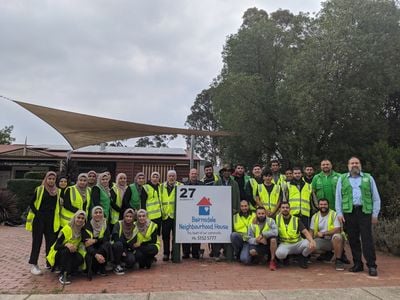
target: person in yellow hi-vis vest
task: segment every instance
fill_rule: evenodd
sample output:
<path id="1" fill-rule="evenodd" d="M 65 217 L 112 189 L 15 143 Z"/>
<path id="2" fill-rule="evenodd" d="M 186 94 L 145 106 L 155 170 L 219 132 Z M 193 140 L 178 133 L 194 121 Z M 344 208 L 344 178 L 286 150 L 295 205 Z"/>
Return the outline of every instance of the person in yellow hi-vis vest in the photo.
<path id="1" fill-rule="evenodd" d="M 261 206 L 266 209 L 267 217 L 274 218 L 278 212 L 279 206 L 282 200 L 283 194 L 282 190 L 281 185 L 275 184 L 272 181 L 273 177 L 271 171 L 265 168 L 262 174 L 263 179 L 263 183 L 258 185 L 257 194 L 258 197 L 257 200 L 258 201 L 257 206 Z"/>
<path id="2" fill-rule="evenodd" d="M 250 211 L 255 212 L 257 205 L 258 198 L 257 195 L 258 185 L 262 183 L 262 166 L 259 164 L 255 164 L 252 169 L 252 176 L 248 181 L 245 186 L 246 199 L 248 200 L 249 204 Z"/>
<path id="3" fill-rule="evenodd" d="M 170 257 L 172 258 L 171 248 L 170 244 L 171 238 L 171 231 L 174 239 L 175 230 L 174 227 L 175 212 L 176 190 L 177 185 L 183 185 L 175 179 L 177 179 L 177 174 L 175 170 L 169 170 L 167 173 L 167 181 L 162 184 L 161 187 L 162 214 L 162 229 L 163 251 L 163 261 L 168 261 Z"/>
<path id="4" fill-rule="evenodd" d="M 110 225 L 111 231 L 114 224 L 116 224 L 121 218 L 122 220 L 123 212 L 123 202 L 124 196 L 128 188 L 127 181 L 127 175 L 124 173 L 119 173 L 116 177 L 116 182 L 113 186 L 110 191 L 111 196 L 110 219 Z"/>
<path id="5" fill-rule="evenodd" d="M 63 227 L 68 224 L 71 219 L 75 213 L 79 210 L 83 210 L 88 215 L 91 203 L 91 197 L 90 190 L 87 185 L 88 183 L 88 177 L 86 173 L 82 173 L 78 176 L 76 185 L 71 186 L 66 189 L 64 195 L 63 207 L 61 208 L 60 219 L 61 226 Z"/>
<path id="6" fill-rule="evenodd" d="M 56 183 L 56 173 L 50 170 L 45 176 L 40 186 L 35 189 L 34 195 L 30 204 L 30 210 L 27 217 L 26 224 L 26 229 L 32 232 L 32 245 L 29 263 L 33 265 L 30 272 L 34 275 L 39 275 L 43 273 L 38 266 L 38 259 L 42 242 L 43 235 L 45 236 L 46 250 L 46 257 L 49 252 L 52 245 L 56 239 L 60 224 L 59 214 L 60 210 L 60 189 L 57 188 Z M 49 268 L 49 264 L 47 263 L 45 268 Z"/>
<path id="7" fill-rule="evenodd" d="M 86 253 L 85 246 L 82 242 L 82 231 L 86 222 L 86 213 L 82 210 L 78 210 L 73 216 L 68 224 L 62 228 L 55 243 L 52 246 L 47 258 L 49 264 L 53 267 L 59 267 L 61 272 L 59 279 L 60 283 L 64 285 L 71 283 L 69 276 L 80 267 L 84 270 L 85 268 L 85 260 L 84 260 Z"/>
<path id="8" fill-rule="evenodd" d="M 159 182 L 160 180 L 160 176 L 159 172 L 152 172 L 150 180 L 143 187 L 144 190 L 143 193 L 144 194 L 142 201 L 145 202 L 145 205 L 141 205 L 142 209 L 144 206 L 147 213 L 150 220 L 157 224 L 157 234 L 160 235 L 161 231 L 162 220 L 161 203 L 161 190 Z"/>
<path id="9" fill-rule="evenodd" d="M 160 243 L 157 232 L 157 224 L 151 221 L 147 216 L 147 212 L 141 208 L 137 213 L 137 220 L 136 224 L 138 231 L 137 237 L 137 241 L 134 245 L 136 252 L 136 258 L 139 264 L 140 268 L 145 268 L 150 269 L 155 257 L 160 249 Z"/>

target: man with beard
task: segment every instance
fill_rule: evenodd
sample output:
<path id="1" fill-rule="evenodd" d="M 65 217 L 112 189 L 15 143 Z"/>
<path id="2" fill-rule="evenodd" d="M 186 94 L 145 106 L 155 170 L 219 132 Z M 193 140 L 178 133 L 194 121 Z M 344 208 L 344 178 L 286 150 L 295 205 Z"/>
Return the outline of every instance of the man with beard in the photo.
<path id="1" fill-rule="evenodd" d="M 232 175 L 234 179 L 238 184 L 240 192 L 240 200 L 247 199 L 246 196 L 245 187 L 247 183 L 250 179 L 250 176 L 246 175 L 245 174 L 245 168 L 243 164 L 237 164 L 234 172 Z"/>
<path id="2" fill-rule="evenodd" d="M 253 177 L 249 179 L 245 187 L 246 199 L 248 200 L 250 207 L 250 211 L 254 211 L 257 206 L 256 202 L 259 201 L 259 200 L 256 201 L 257 197 L 257 195 L 258 185 L 262 183 L 263 182 L 262 175 L 262 169 L 261 165 L 257 164 L 256 163 L 253 167 L 252 172 Z"/>
<path id="3" fill-rule="evenodd" d="M 311 184 L 314 176 L 314 170 L 313 166 L 309 165 L 306 165 L 304 168 L 304 175 L 303 180 L 308 183 Z"/>
<path id="4" fill-rule="evenodd" d="M 249 250 L 247 241 L 248 239 L 248 229 L 250 225 L 255 217 L 255 214 L 250 212 L 249 207 L 247 200 L 242 200 L 240 203 L 240 211 L 233 216 L 233 231 L 230 237 L 232 245 L 234 250 L 234 254 L 237 260 L 241 259 L 240 260 L 245 263 L 245 260 L 248 255 Z"/>
<path id="5" fill-rule="evenodd" d="M 344 271 L 344 265 L 341 260 L 343 248 L 343 241 L 341 233 L 341 226 L 339 222 L 335 211 L 329 209 L 328 200 L 326 199 L 319 199 L 318 202 L 319 208 L 319 212 L 313 215 L 310 226 L 310 230 L 311 234 L 314 238 L 316 243 L 316 251 L 334 251 L 336 257 L 336 261 L 335 266 L 337 271 Z"/>
<path id="6" fill-rule="evenodd" d="M 288 185 L 286 198 L 290 204 L 291 210 L 291 214 L 298 217 L 302 222 L 307 229 L 309 228 L 309 224 L 311 208 L 312 194 L 312 189 L 310 184 L 305 182 L 302 178 L 302 173 L 301 168 L 297 167 L 293 167 L 293 179 Z"/>
<path id="7" fill-rule="evenodd" d="M 266 216 L 266 211 L 264 207 L 257 207 L 256 214 L 256 218 L 253 222 L 249 227 L 248 231 L 249 241 L 249 254 L 250 256 L 247 260 L 247 262 L 258 261 L 259 258 L 262 258 L 270 252 L 270 260 L 269 267 L 271 271 L 275 271 L 277 267 L 275 260 L 275 254 L 277 247 L 277 242 L 278 230 L 274 220 Z"/>
<path id="8" fill-rule="evenodd" d="M 337 182 L 339 178 L 340 174 L 336 172 L 332 169 L 332 163 L 327 159 L 322 160 L 320 165 L 321 167 L 321 172 L 315 175 L 312 181 L 312 188 L 317 200 L 322 199 L 327 199 L 329 204 L 329 209 L 335 210 L 335 195 Z"/>
<path id="9" fill-rule="evenodd" d="M 354 266 L 348 271 L 353 272 L 359 272 L 363 271 L 363 264 L 361 256 L 363 254 L 367 262 L 370 276 L 378 276 L 377 269 L 376 258 L 372 233 L 372 224 L 377 224 L 381 201 L 374 179 L 370 174 L 361 171 L 361 161 L 356 157 L 351 157 L 348 162 L 348 167 L 349 173 L 343 174 L 339 178 L 336 189 L 336 211 L 340 222 L 344 224 L 346 233 L 347 231 L 352 252 Z"/>
<path id="10" fill-rule="evenodd" d="M 308 268 L 308 257 L 315 249 L 316 245 L 311 235 L 299 218 L 290 214 L 290 204 L 286 202 L 281 203 L 280 212 L 276 218 L 276 222 L 278 229 L 280 243 L 276 251 L 276 257 L 281 260 L 285 260 L 290 255 L 300 255 L 300 267 L 304 268 Z M 307 239 L 302 239 L 301 234 L 303 234 Z"/>
<path id="11" fill-rule="evenodd" d="M 277 160 L 272 160 L 270 164 L 270 169 L 272 173 L 273 177 L 272 182 L 275 184 L 281 185 L 282 189 L 284 184 L 285 185 L 286 182 L 285 177 L 284 175 L 280 173 L 281 166 L 279 161 Z"/>
<path id="12" fill-rule="evenodd" d="M 204 171 L 205 175 L 202 179 L 201 181 L 205 184 L 203 185 L 214 185 L 217 180 L 218 182 L 219 178 L 216 174 L 215 176 L 213 166 L 211 163 L 207 163 L 204 167 Z"/>

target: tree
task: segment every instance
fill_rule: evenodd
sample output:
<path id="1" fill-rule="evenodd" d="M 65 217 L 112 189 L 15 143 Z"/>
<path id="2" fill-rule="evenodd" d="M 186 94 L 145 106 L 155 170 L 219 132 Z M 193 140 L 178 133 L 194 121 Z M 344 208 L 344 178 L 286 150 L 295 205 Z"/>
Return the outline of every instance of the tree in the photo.
<path id="1" fill-rule="evenodd" d="M 139 138 L 136 142 L 135 147 L 145 147 L 160 148 L 164 147 L 168 148 L 168 145 L 170 141 L 174 140 L 177 136 L 178 135 L 154 135 L 156 136 L 145 137 Z"/>
<path id="2" fill-rule="evenodd" d="M 13 128 L 12 124 L 11 126 L 6 126 L 2 129 L 0 129 L 0 144 L 4 144 L 8 145 L 15 141 L 15 138 L 11 137 L 11 133 L 13 129 Z"/>
<path id="3" fill-rule="evenodd" d="M 213 106 L 213 89 L 211 86 L 209 89 L 205 90 L 198 94 L 194 103 L 191 108 L 191 114 L 187 116 L 185 125 L 193 129 L 211 131 L 215 131 L 219 129 L 219 124 L 214 113 Z M 194 147 L 194 151 L 206 160 L 216 165 L 220 157 L 219 146 L 219 137 L 201 136 L 197 136 Z M 187 146 L 190 146 L 191 141 L 190 137 L 186 137 Z"/>

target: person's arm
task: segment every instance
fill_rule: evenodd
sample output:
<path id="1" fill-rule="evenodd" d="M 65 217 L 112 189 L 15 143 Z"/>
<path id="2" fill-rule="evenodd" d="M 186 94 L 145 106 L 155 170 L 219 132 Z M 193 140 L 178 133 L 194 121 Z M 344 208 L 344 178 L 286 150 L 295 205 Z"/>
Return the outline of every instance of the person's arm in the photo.
<path id="1" fill-rule="evenodd" d="M 29 206 L 32 212 L 36 215 L 38 214 L 38 210 L 36 208 L 34 204 L 37 197 L 37 193 L 38 191 L 36 188 L 34 192 Z"/>
<path id="2" fill-rule="evenodd" d="M 63 205 L 65 209 L 71 212 L 75 213 L 79 210 L 76 207 L 72 206 L 71 199 L 70 200 L 70 195 L 71 193 L 70 188 L 67 188 L 64 195 L 64 203 Z"/>
<path id="3" fill-rule="evenodd" d="M 381 202 L 380 196 L 374 179 L 371 175 L 371 179 L 370 182 L 372 195 L 373 205 L 372 217 L 373 223 L 377 223 L 379 212 L 380 212 Z"/>
<path id="4" fill-rule="evenodd" d="M 315 241 L 310 233 L 305 227 L 303 223 L 299 220 L 299 228 L 301 232 L 306 238 L 309 242 L 309 247 L 311 250 L 315 250 L 316 246 L 316 245 Z"/>
<path id="5" fill-rule="evenodd" d="M 148 195 L 144 187 L 141 190 L 140 198 L 141 202 L 141 209 L 145 209 L 146 211 L 146 204 L 148 196 Z"/>
<path id="6" fill-rule="evenodd" d="M 113 228 L 112 237 L 111 237 L 113 242 L 117 242 L 120 241 L 119 230 L 120 232 L 120 224 L 118 221 L 114 226 Z"/>
<path id="7" fill-rule="evenodd" d="M 245 188 L 246 197 L 249 203 L 254 207 L 258 206 L 257 205 L 253 196 L 252 185 L 251 186 L 251 181 L 249 180 L 246 185 Z"/>
<path id="8" fill-rule="evenodd" d="M 113 209 L 118 212 L 121 212 L 121 208 L 116 204 L 117 199 L 117 195 L 114 190 L 115 189 L 111 189 L 110 192 L 110 204 Z"/>
<path id="9" fill-rule="evenodd" d="M 93 205 L 93 207 L 97 206 L 101 206 L 100 197 L 100 191 L 99 187 L 95 186 L 92 187 L 91 196 L 91 201 Z"/>
<path id="10" fill-rule="evenodd" d="M 132 195 L 132 191 L 130 186 L 128 186 L 127 190 L 126 190 L 123 198 L 121 211 L 124 211 L 129 208 L 133 208 L 130 206 L 130 202 Z"/>
<path id="11" fill-rule="evenodd" d="M 64 248 L 65 247 L 64 243 L 65 237 L 63 233 L 64 232 L 60 232 L 60 233 L 56 241 L 54 246 L 54 250 L 58 251 Z"/>
<path id="12" fill-rule="evenodd" d="M 342 209 L 342 195 L 341 191 L 342 187 L 342 181 L 340 176 L 339 178 L 336 186 L 335 201 L 335 209 L 339 220 L 342 224 L 345 221 L 343 216 Z"/>
<path id="13" fill-rule="evenodd" d="M 252 229 L 252 226 L 249 226 L 248 231 L 248 243 L 252 245 L 257 245 L 257 243 L 255 235 Z"/>
<path id="14" fill-rule="evenodd" d="M 270 229 L 262 234 L 265 238 L 266 239 L 268 239 L 272 237 L 277 237 L 278 235 L 278 230 L 277 226 L 275 222 L 272 218 L 270 218 L 269 225 Z"/>

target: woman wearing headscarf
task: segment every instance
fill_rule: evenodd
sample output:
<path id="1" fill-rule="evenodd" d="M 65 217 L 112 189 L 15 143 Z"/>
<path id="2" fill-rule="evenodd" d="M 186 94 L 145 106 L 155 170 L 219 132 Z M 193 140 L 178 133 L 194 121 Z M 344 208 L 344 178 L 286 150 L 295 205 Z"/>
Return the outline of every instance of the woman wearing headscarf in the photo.
<path id="1" fill-rule="evenodd" d="M 150 180 L 143 186 L 145 195 L 146 195 L 144 203 L 142 203 L 142 208 L 145 208 L 149 219 L 158 225 L 157 228 L 157 233 L 159 236 L 161 232 L 162 218 L 161 193 L 160 176 L 159 172 L 152 172 Z"/>
<path id="2" fill-rule="evenodd" d="M 138 232 L 137 237 L 137 241 L 134 245 L 136 252 L 136 258 L 139 264 L 140 268 L 146 268 L 150 269 L 155 256 L 156 256 L 160 248 L 160 242 L 158 238 L 157 229 L 158 225 L 149 219 L 145 210 L 141 209 L 137 212 L 137 220 L 136 225 Z"/>
<path id="3" fill-rule="evenodd" d="M 110 217 L 111 229 L 121 218 L 122 220 L 122 215 L 123 199 L 128 187 L 127 182 L 127 177 L 125 173 L 119 173 L 116 178 L 116 182 L 113 186 L 110 193 L 111 195 L 111 219 Z"/>
<path id="4" fill-rule="evenodd" d="M 147 195 L 144 191 L 143 186 L 146 182 L 145 175 L 143 172 L 138 172 L 135 177 L 134 179 L 134 183 L 130 184 L 124 195 L 123 204 L 123 211 L 127 209 L 127 208 L 131 208 L 135 210 L 136 211 L 140 209 L 143 201 L 145 206 L 145 202 L 144 202 L 147 197 Z"/>
<path id="5" fill-rule="evenodd" d="M 82 231 L 86 222 L 86 213 L 82 210 L 78 210 L 73 216 L 68 224 L 62 228 L 55 243 L 53 245 L 47 257 L 48 261 L 52 267 L 59 267 L 61 272 L 59 279 L 60 283 L 64 285 L 72 283 L 68 277 L 82 265 L 82 269 L 85 269 L 84 261 L 85 253 L 86 255 L 85 247 L 82 243 Z"/>
<path id="6" fill-rule="evenodd" d="M 65 197 L 64 196 L 65 191 L 68 186 L 68 180 L 66 175 L 61 175 L 57 177 L 57 187 L 60 189 L 61 193 L 61 198 Z"/>
<path id="7" fill-rule="evenodd" d="M 66 226 L 69 222 L 75 213 L 79 210 L 85 211 L 87 217 L 91 205 L 91 201 L 90 190 L 87 185 L 88 177 L 86 173 L 80 173 L 77 179 L 77 183 L 73 186 L 69 186 L 65 191 L 63 201 L 63 206 L 61 209 L 60 219 L 62 227 Z"/>
<path id="8" fill-rule="evenodd" d="M 98 273 L 101 275 L 106 275 L 105 268 L 107 262 L 112 260 L 112 250 L 110 240 L 110 233 L 107 224 L 107 222 L 104 216 L 103 209 L 101 206 L 95 206 L 91 212 L 92 219 L 86 224 L 85 228 L 82 232 L 82 240 L 85 245 L 87 254 L 85 258 L 87 267 L 88 275 L 90 280 L 92 273 Z"/>
<path id="9" fill-rule="evenodd" d="M 103 209 L 104 216 L 106 220 L 109 220 L 110 212 L 110 204 L 111 200 L 110 198 L 111 196 L 109 184 L 110 179 L 109 175 L 106 172 L 98 174 L 97 185 L 93 187 L 92 186 L 91 195 L 91 200 L 93 204 L 93 206 L 101 206 Z"/>
<path id="10" fill-rule="evenodd" d="M 138 231 L 134 223 L 135 213 L 133 209 L 127 209 L 123 215 L 123 219 L 115 224 L 112 235 L 113 245 L 112 244 L 115 267 L 113 272 L 118 275 L 124 275 L 124 270 L 121 265 L 121 262 L 124 262 L 127 268 L 132 268 L 136 260 L 134 252 L 134 245 L 137 240 L 137 235 Z"/>
<path id="11" fill-rule="evenodd" d="M 59 216 L 60 210 L 60 191 L 56 185 L 56 173 L 51 171 L 46 173 L 41 185 L 36 188 L 30 204 L 30 210 L 27 217 L 26 224 L 26 229 L 32 232 L 32 245 L 29 263 L 32 264 L 31 273 L 34 275 L 39 275 L 43 273 L 38 266 L 38 259 L 42 242 L 43 234 L 45 238 L 46 250 L 46 257 L 49 252 L 52 245 L 56 239 L 60 224 L 60 220 Z M 49 267 L 48 262 L 45 268 Z"/>
<path id="12" fill-rule="evenodd" d="M 88 186 L 90 189 L 97 184 L 97 173 L 93 170 L 92 170 L 87 173 L 88 177 Z"/>

